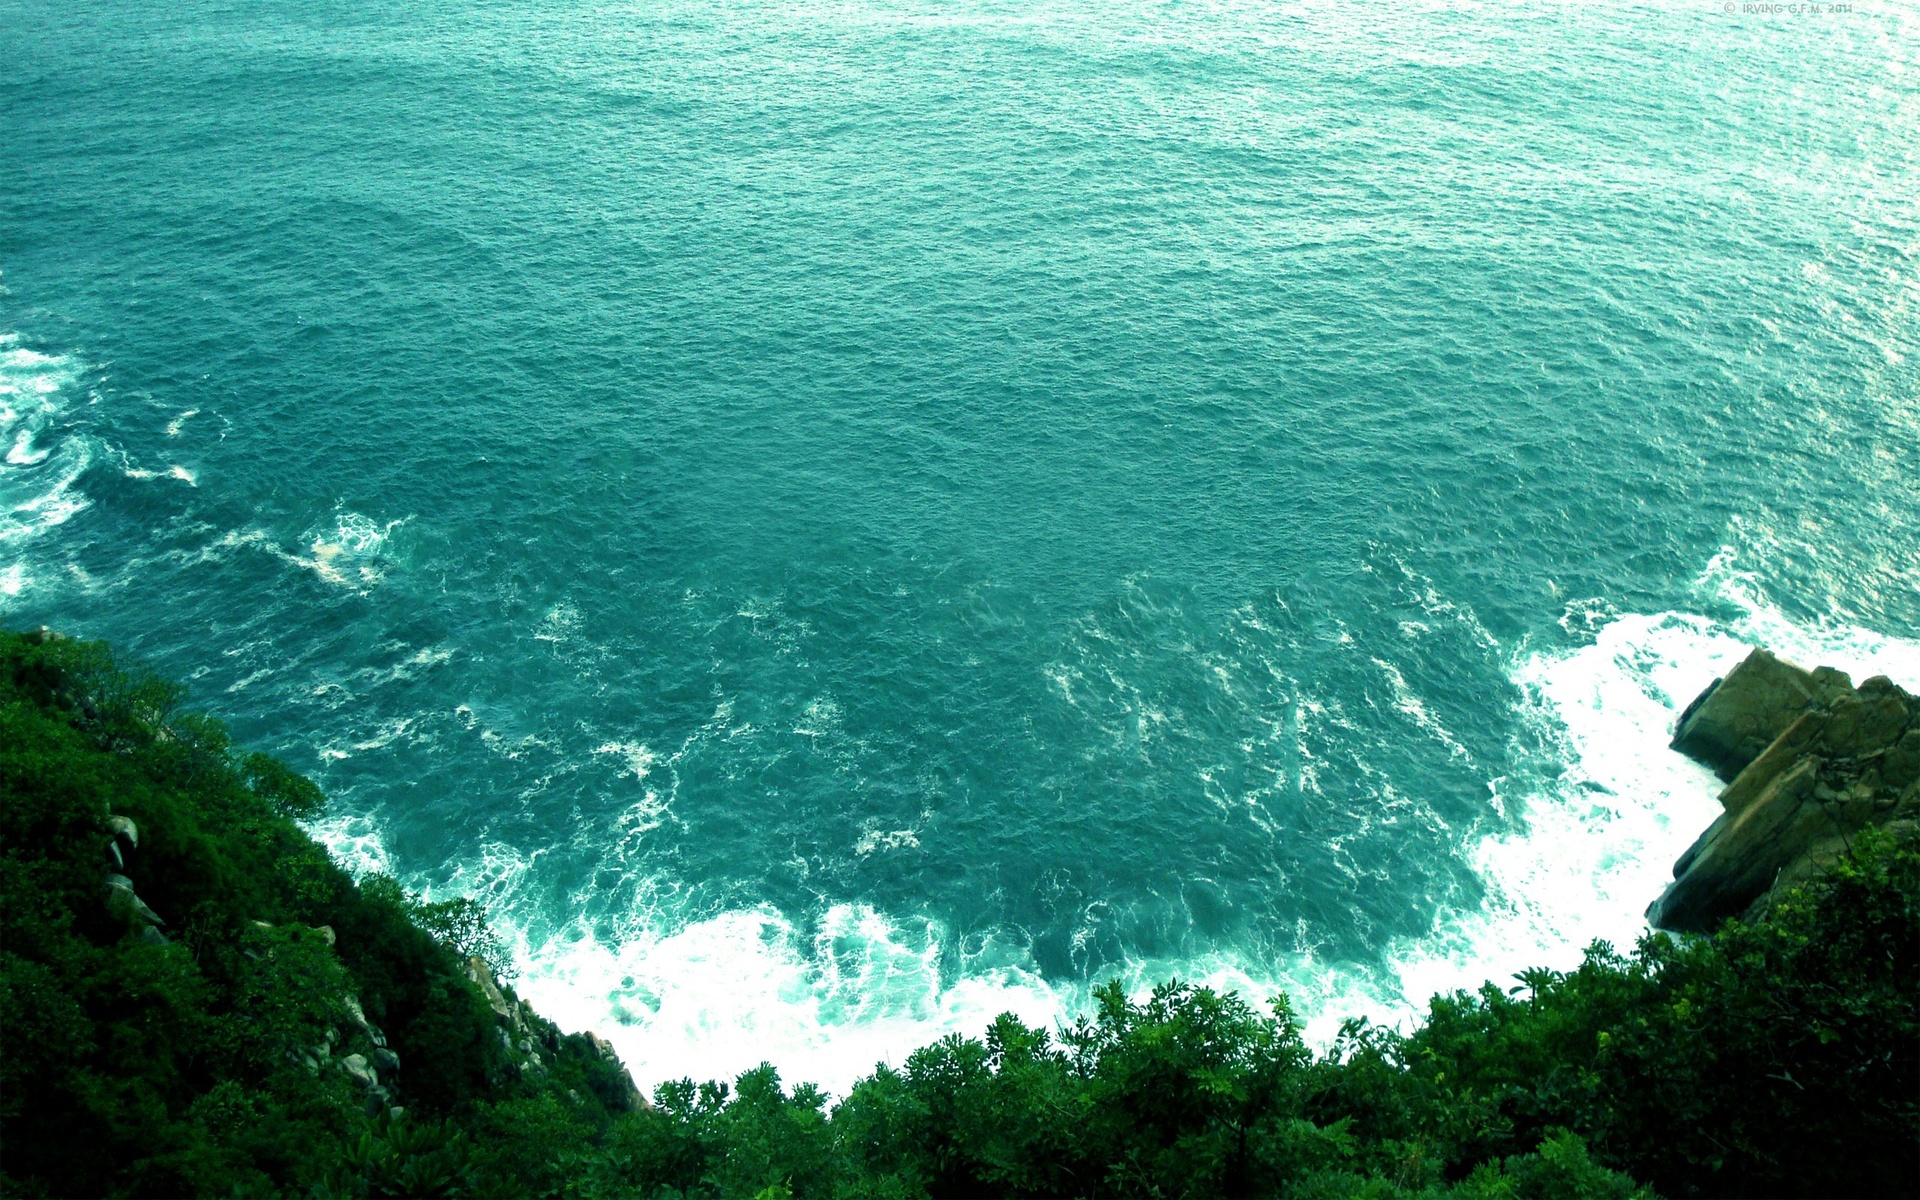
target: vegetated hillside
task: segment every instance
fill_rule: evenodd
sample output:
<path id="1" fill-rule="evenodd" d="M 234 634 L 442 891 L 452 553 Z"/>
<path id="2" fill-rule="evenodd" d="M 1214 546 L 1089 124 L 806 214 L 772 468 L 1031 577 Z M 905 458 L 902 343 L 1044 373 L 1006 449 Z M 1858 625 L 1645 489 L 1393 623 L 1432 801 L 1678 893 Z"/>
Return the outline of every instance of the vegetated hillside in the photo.
<path id="1" fill-rule="evenodd" d="M 101 644 L 0 633 L 0 1190 L 25 1195 L 1095 1196 L 1348 1196 L 1911 1195 L 1920 1189 L 1920 852 L 1911 833 L 1867 834 L 1826 876 L 1783 896 L 1757 925 L 1728 924 L 1711 938 L 1650 937 L 1629 956 L 1597 945 L 1578 970 L 1436 999 L 1426 1024 L 1408 1037 L 1353 1021 L 1329 1054 L 1310 1051 L 1283 1000 L 1260 1012 L 1239 998 L 1171 984 L 1136 1004 L 1112 986 L 1077 1027 L 1048 1033 L 1003 1016 L 979 1040 L 948 1038 L 864 1079 L 836 1106 L 810 1085 L 785 1089 L 770 1066 L 725 1083 L 667 1083 L 648 1106 L 596 1038 L 562 1034 L 495 985 L 483 916 L 469 903 L 419 904 L 388 878 L 350 879 L 294 823 L 325 805 L 314 785 L 266 756 L 237 754 L 217 722 L 178 711 L 179 689 L 118 663 Z"/>

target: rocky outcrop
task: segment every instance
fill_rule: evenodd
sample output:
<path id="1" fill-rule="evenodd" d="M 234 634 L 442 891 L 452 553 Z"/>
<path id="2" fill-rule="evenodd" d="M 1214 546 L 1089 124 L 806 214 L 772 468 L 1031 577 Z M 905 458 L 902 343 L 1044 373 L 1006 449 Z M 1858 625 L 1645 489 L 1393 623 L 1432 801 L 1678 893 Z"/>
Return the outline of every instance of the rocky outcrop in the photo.
<path id="1" fill-rule="evenodd" d="M 629 1071 L 625 1068 L 611 1044 L 589 1030 L 583 1035 L 595 1054 L 613 1070 L 613 1085 L 604 1098 L 615 1111 L 638 1111 L 652 1108 L 650 1104 L 633 1080 Z"/>
<path id="2" fill-rule="evenodd" d="M 159 929 L 167 923 L 136 893 L 133 881 L 123 872 L 127 869 L 128 855 L 139 846 L 138 826 L 129 818 L 109 813 L 107 824 L 111 836 L 106 844 L 107 858 L 112 869 L 105 875 L 106 899 L 109 911 L 122 918 L 132 918 L 141 923 L 138 937 L 147 944 L 164 945 L 170 940 Z"/>
<path id="3" fill-rule="evenodd" d="M 1825 871 L 1863 827 L 1913 823 L 1920 814 L 1920 701 L 1884 677 L 1872 677 L 1855 688 L 1846 673 L 1824 667 L 1809 671 L 1756 648 L 1736 669 L 1704 690 L 1677 721 L 1673 747 L 1714 769 L 1728 783 L 1720 797 L 1724 812 L 1674 865 L 1675 880 L 1646 913 L 1655 928 L 1706 933 L 1727 917 L 1763 911 L 1775 893 Z"/>
<path id="4" fill-rule="evenodd" d="M 521 1078 L 544 1078 L 553 1062 L 565 1056 L 597 1064 L 588 1083 L 613 1112 L 638 1111 L 652 1107 L 609 1042 L 594 1033 L 563 1034 L 556 1025 L 540 1016 L 499 983 L 485 960 L 476 955 L 467 960 L 467 974 L 495 1013 L 498 1040 Z"/>

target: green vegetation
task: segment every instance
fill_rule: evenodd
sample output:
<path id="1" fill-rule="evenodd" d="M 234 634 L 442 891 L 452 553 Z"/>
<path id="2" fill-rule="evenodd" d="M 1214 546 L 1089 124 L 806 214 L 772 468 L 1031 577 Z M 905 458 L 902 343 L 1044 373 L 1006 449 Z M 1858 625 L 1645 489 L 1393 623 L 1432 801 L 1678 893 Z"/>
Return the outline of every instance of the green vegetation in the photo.
<path id="1" fill-rule="evenodd" d="M 1312 1052 L 1283 1000 L 1261 1013 L 1237 998 L 1170 983 L 1138 1003 L 1110 985 L 1080 1024 L 1051 1034 L 1003 1016 L 979 1039 L 948 1038 L 862 1080 L 840 1104 L 763 1066 L 730 1083 L 667 1083 L 646 1106 L 606 1050 L 586 1035 L 563 1035 L 493 985 L 500 958 L 474 905 L 418 903 L 387 878 L 350 879 L 294 823 L 325 806 L 313 784 L 263 755 L 239 756 L 216 721 L 178 711 L 179 689 L 120 664 L 99 644 L 3 634 L 0 653 L 0 1192 L 33 1196 L 135 1195 L 892 1197 L 1018 1195 L 1493 1197 L 1911 1195 L 1920 1190 L 1920 849 L 1911 830 L 1868 835 L 1828 878 L 1789 894 L 1759 925 L 1728 924 L 1711 938 L 1650 937 L 1627 957 L 1596 945 L 1578 970 L 1436 999 L 1426 1025 L 1409 1035 L 1351 1022 L 1329 1053 Z"/>

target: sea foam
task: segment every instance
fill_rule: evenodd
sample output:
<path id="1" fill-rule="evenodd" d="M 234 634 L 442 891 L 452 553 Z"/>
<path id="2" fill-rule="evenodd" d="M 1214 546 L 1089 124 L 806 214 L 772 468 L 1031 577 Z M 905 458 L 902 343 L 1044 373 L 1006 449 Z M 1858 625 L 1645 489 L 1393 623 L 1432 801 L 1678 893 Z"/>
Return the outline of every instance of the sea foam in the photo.
<path id="1" fill-rule="evenodd" d="M 1522 727 L 1549 751 L 1544 755 L 1514 754 L 1522 773 L 1490 781 L 1495 798 L 1520 805 L 1523 831 L 1486 836 L 1472 851 L 1473 865 L 1488 889 L 1486 902 L 1472 912 L 1443 912 L 1430 936 L 1394 947 L 1389 971 L 1374 985 L 1381 996 L 1398 1000 L 1384 1012 L 1402 1024 L 1435 993 L 1476 987 L 1483 981 L 1510 984 L 1515 974 L 1530 967 L 1571 968 L 1589 943 L 1603 940 L 1624 952 L 1646 932 L 1643 911 L 1671 879 L 1671 865 L 1718 814 L 1719 781 L 1711 772 L 1667 748 L 1676 718 L 1687 703 L 1759 645 L 1802 665 L 1834 665 L 1859 679 L 1883 673 L 1908 686 L 1920 683 L 1920 640 L 1897 638 L 1843 623 L 1814 625 L 1794 620 L 1769 599 L 1754 574 L 1738 569 L 1738 551 L 1723 547 L 1694 584 L 1703 607 L 1737 614 L 1724 620 L 1684 611 L 1617 615 L 1597 600 L 1570 604 L 1561 624 L 1591 631 L 1592 641 L 1573 650 L 1521 653 L 1508 670 L 1523 696 Z"/>
<path id="2" fill-rule="evenodd" d="M 1328 1045 L 1344 1019 L 1358 1015 L 1407 1029 L 1433 995 L 1492 981 L 1504 987 L 1528 968 L 1571 969 L 1595 940 L 1627 951 L 1646 931 L 1642 912 L 1669 879 L 1671 864 L 1716 815 L 1719 783 L 1710 772 L 1666 748 L 1678 709 L 1758 644 L 1801 662 L 1836 665 L 1860 678 L 1882 672 L 1908 683 L 1920 680 L 1920 643 L 1841 624 L 1816 627 L 1794 621 L 1772 604 L 1726 550 L 1696 583 L 1705 607 L 1738 611 L 1731 620 L 1682 611 L 1616 614 L 1600 602 L 1570 604 L 1567 621 L 1592 639 L 1574 648 L 1517 653 L 1507 670 L 1523 696 L 1519 739 L 1508 774 L 1488 782 L 1493 800 L 1517 813 L 1519 830 L 1485 836 L 1469 852 L 1487 895 L 1472 911 L 1442 910 L 1429 934 L 1390 946 L 1383 969 L 1324 963 L 1307 954 L 1253 963 L 1227 952 L 1183 961 L 1132 961 L 1115 973 L 1135 995 L 1169 976 L 1234 991 L 1258 1002 L 1285 991 L 1315 1044 Z M 569 1028 L 594 1028 L 613 1041 L 645 1087 L 673 1077 L 723 1077 L 768 1060 L 790 1080 L 812 1080 L 839 1094 L 879 1061 L 899 1065 L 912 1050 L 950 1032 L 976 1035 L 1003 1010 L 1050 1027 L 1086 1009 L 1087 987 L 1047 981 L 1017 947 L 991 947 L 954 977 L 942 975 L 939 925 L 839 904 L 810 935 L 770 908 L 735 911 L 609 945 L 578 924 L 539 945 L 517 945 L 522 991 Z"/>
<path id="3" fill-rule="evenodd" d="M 1349 1016 L 1409 1028 L 1434 994 L 1493 982 L 1506 988 L 1527 968 L 1571 969 L 1595 940 L 1626 950 L 1646 931 L 1642 913 L 1670 876 L 1670 865 L 1716 814 L 1717 779 L 1667 747 L 1677 710 L 1758 644 L 1798 661 L 1920 682 L 1920 643 L 1846 625 L 1810 625 L 1787 617 L 1727 551 L 1715 557 L 1695 585 L 1702 608 L 1720 612 L 1617 613 L 1600 600 L 1570 602 L 1561 623 L 1577 636 L 1575 646 L 1511 652 L 1505 667 L 1522 700 L 1504 773 L 1487 781 L 1493 809 L 1514 818 L 1467 848 L 1485 894 L 1472 908 L 1441 907 L 1428 934 L 1395 942 L 1374 965 L 1325 962 L 1308 953 L 1248 957 L 1225 949 L 1198 957 L 1130 960 L 1107 972 L 1136 996 L 1169 977 L 1236 992 L 1259 1005 L 1285 992 L 1314 1044 L 1328 1045 Z M 485 899 L 510 945 L 522 994 L 567 1029 L 593 1029 L 614 1043 L 644 1089 L 673 1078 L 726 1078 L 768 1060 L 790 1081 L 812 1081 L 839 1095 L 881 1061 L 898 1067 L 913 1050 L 951 1032 L 976 1036 L 1002 1011 L 1047 1028 L 1067 1023 L 1090 1006 L 1090 983 L 1046 979 L 1023 946 L 989 938 L 957 954 L 938 920 L 837 903 L 806 926 L 767 905 L 675 918 L 665 902 L 614 921 L 582 917 L 534 932 L 517 920 L 534 864 L 509 846 L 494 844 L 452 878 L 449 889 Z M 332 822 L 315 834 L 362 869 L 388 866 L 372 824 Z M 609 742 L 599 747 L 643 783 L 656 759 L 639 743 Z M 877 852 L 892 832 L 870 833 L 856 851 Z M 1418 702 L 1403 682 L 1394 691 L 1410 706 Z"/>
<path id="4" fill-rule="evenodd" d="M 45 354 L 20 346 L 17 335 L 0 334 L 0 443 L 8 447 L 0 466 L 0 554 L 11 560 L 0 566 L 0 596 L 16 597 L 33 582 L 23 557 L 25 545 L 46 531 L 64 523 L 86 507 L 89 501 L 75 486 L 94 458 L 89 440 L 66 426 L 70 402 L 81 369 L 71 357 Z"/>

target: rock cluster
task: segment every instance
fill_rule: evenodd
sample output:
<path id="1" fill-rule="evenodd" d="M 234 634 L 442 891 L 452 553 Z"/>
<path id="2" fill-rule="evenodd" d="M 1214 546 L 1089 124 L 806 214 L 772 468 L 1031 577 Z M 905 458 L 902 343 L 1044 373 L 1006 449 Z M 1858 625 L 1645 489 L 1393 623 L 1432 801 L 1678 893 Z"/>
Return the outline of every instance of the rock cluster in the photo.
<path id="1" fill-rule="evenodd" d="M 106 901 L 109 910 L 119 917 L 137 919 L 141 924 L 140 935 L 142 940 L 154 944 L 166 944 L 169 940 L 159 928 L 167 923 L 136 893 L 133 880 L 125 873 L 130 855 L 139 847 L 139 834 L 137 824 L 127 816 L 109 814 L 107 824 L 111 835 L 106 844 L 106 856 L 111 869 L 105 876 Z"/>
<path id="2" fill-rule="evenodd" d="M 390 1083 L 382 1083 L 379 1072 L 397 1073 L 400 1063 L 381 1030 L 367 1019 L 357 997 L 348 994 L 339 998 L 350 1028 L 329 1027 L 315 1045 L 288 1047 L 287 1060 L 316 1074 L 326 1067 L 338 1068 L 363 1087 L 369 1116 L 392 1104 L 398 1090 Z M 139 826 L 129 817 L 110 813 L 105 821 L 110 835 L 105 848 L 110 869 L 105 877 L 108 911 L 139 924 L 141 940 L 164 945 L 170 940 L 160 930 L 167 923 L 136 893 L 133 881 L 125 872 L 140 844 Z M 338 941 L 334 929 L 321 925 L 314 930 L 331 947 Z M 267 922 L 256 920 L 250 923 L 258 929 L 272 929 Z"/>
<path id="3" fill-rule="evenodd" d="M 1920 701 L 1881 675 L 1853 686 L 1846 673 L 1825 667 L 1808 671 L 1757 648 L 1741 664 L 1697 696 L 1678 721 L 1672 747 L 1714 769 L 1727 784 L 1720 797 L 1724 812 L 1674 865 L 1675 880 L 1646 912 L 1652 926 L 1673 931 L 1708 932 L 1726 917 L 1758 914 L 1777 892 L 1825 871 L 1864 826 L 1912 825 L 1920 814 Z"/>
<path id="4" fill-rule="evenodd" d="M 405 1111 L 395 1104 L 400 1089 L 391 1077 L 400 1071 L 400 1057 L 389 1048 L 383 1030 L 369 1021 L 357 996 L 349 992 L 338 997 L 338 1007 L 345 1020 L 326 1028 L 319 1043 L 290 1046 L 286 1052 L 287 1060 L 316 1074 L 326 1069 L 340 1070 L 362 1088 L 367 1115 L 374 1116 L 385 1107 L 396 1114 Z M 329 926 L 312 927 L 331 948 L 338 941 Z M 256 920 L 251 925 L 261 929 L 273 929 L 268 923 Z"/>
<path id="5" fill-rule="evenodd" d="M 368 1116 L 374 1116 L 384 1107 L 396 1113 L 404 1111 L 394 1104 L 399 1089 L 390 1079 L 400 1068 L 399 1056 L 387 1047 L 386 1038 L 380 1029 L 368 1021 L 356 996 L 346 993 L 339 1000 L 350 1027 L 344 1031 L 338 1026 L 326 1028 L 322 1041 L 311 1046 L 298 1046 L 288 1049 L 289 1060 L 315 1074 L 328 1067 L 340 1071 L 362 1087 Z M 382 1082 L 381 1071 L 387 1072 L 390 1080 Z"/>

